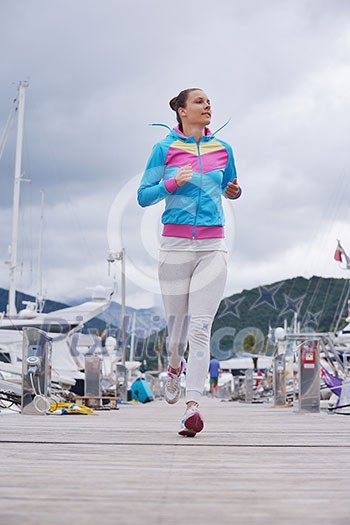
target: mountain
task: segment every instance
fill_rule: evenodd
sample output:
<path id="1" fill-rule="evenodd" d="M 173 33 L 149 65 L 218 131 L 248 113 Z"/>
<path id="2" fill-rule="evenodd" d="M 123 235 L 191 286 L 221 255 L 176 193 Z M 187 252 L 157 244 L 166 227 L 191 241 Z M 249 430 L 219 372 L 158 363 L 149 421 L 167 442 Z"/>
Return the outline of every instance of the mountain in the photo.
<path id="1" fill-rule="evenodd" d="M 156 333 L 165 328 L 166 322 L 165 324 L 164 314 L 161 309 L 155 308 L 136 309 L 126 306 L 126 317 L 125 324 L 127 333 L 131 333 L 133 330 L 133 320 L 135 315 L 135 328 L 134 332 L 136 336 L 142 339 L 149 337 L 152 333 Z M 109 308 L 98 317 L 105 322 L 107 326 L 120 328 L 121 324 L 121 304 L 112 301 Z"/>
<path id="2" fill-rule="evenodd" d="M 25 308 L 23 301 L 35 302 L 35 297 L 18 291 L 16 293 L 16 306 L 17 312 Z M 56 301 L 46 300 L 43 311 L 45 313 L 47 313 L 68 307 L 65 303 L 61 303 Z M 8 297 L 9 291 L 0 287 L 0 312 L 6 312 L 8 301 Z"/>
<path id="3" fill-rule="evenodd" d="M 297 311 L 302 330 L 329 331 L 342 328 L 345 324 L 345 319 L 347 312 L 347 302 L 350 290 L 350 283 L 349 279 L 326 278 L 315 276 L 311 278 L 297 277 L 243 291 L 223 299 L 214 320 L 212 334 L 221 329 L 231 329 L 231 334 L 250 329 L 257 330 L 266 336 L 270 327 L 283 326 L 284 320 L 290 325 Z M 161 335 L 165 327 L 164 312 L 160 309 L 155 308 L 137 309 L 126 307 L 126 331 L 130 334 L 132 330 L 133 318 L 135 314 L 135 334 L 138 340 L 151 339 L 158 339 L 157 333 Z M 90 321 L 87 325 L 87 329 L 102 332 L 106 327 L 118 334 L 121 326 L 121 305 L 112 301 L 109 308 L 98 317 Z M 46 299 L 44 313 L 67 307 L 68 305 Z M 34 297 L 17 291 L 16 304 L 18 310 L 23 308 L 22 301 L 34 301 Z M 8 291 L 0 288 L 0 311 L 6 311 L 6 306 L 8 299 Z"/>
<path id="4" fill-rule="evenodd" d="M 126 330 L 128 334 L 132 331 L 133 317 L 135 314 L 135 334 L 138 338 L 143 339 L 149 337 L 152 333 L 156 333 L 165 328 L 165 322 L 162 311 L 156 308 L 136 309 L 130 307 L 126 307 Z M 85 325 L 84 332 L 93 331 L 102 332 L 108 327 L 111 333 L 118 334 L 121 324 L 121 305 L 115 302 L 111 302 L 109 308 L 97 317 L 91 320 Z M 44 306 L 43 312 L 47 313 L 85 302 L 92 299 L 88 297 L 78 301 L 74 301 L 69 305 L 47 299 Z M 33 296 L 17 291 L 16 296 L 16 307 L 18 312 L 25 307 L 23 301 L 36 302 Z M 0 288 L 0 312 L 5 312 L 8 301 L 8 290 Z"/>
<path id="5" fill-rule="evenodd" d="M 341 329 L 346 325 L 347 305 L 350 289 L 350 283 L 348 279 L 325 278 L 314 276 L 309 279 L 297 277 L 258 287 L 235 294 L 222 300 L 212 326 L 211 352 L 222 360 L 228 359 L 243 352 L 264 353 L 270 355 L 274 350 L 267 337 L 269 330 L 284 325 L 285 320 L 290 327 L 296 313 L 300 328 L 304 332 L 327 332 Z M 165 363 L 164 334 L 163 332 L 144 341 L 137 341 L 137 359 L 142 360 L 146 354 L 148 363 L 156 363 L 159 349 Z"/>
<path id="6" fill-rule="evenodd" d="M 221 303 L 213 324 L 213 331 L 229 326 L 234 327 L 236 332 L 249 327 L 256 328 L 266 335 L 271 327 L 283 326 L 285 318 L 290 326 L 295 313 L 298 313 L 298 319 L 303 330 L 320 331 L 330 331 L 342 328 L 345 324 L 345 319 L 347 312 L 347 301 L 349 297 L 350 283 L 348 279 L 326 278 L 315 276 L 309 279 L 298 277 L 281 281 L 268 285 L 257 287 L 250 290 L 244 290 L 240 293 L 224 299 Z"/>

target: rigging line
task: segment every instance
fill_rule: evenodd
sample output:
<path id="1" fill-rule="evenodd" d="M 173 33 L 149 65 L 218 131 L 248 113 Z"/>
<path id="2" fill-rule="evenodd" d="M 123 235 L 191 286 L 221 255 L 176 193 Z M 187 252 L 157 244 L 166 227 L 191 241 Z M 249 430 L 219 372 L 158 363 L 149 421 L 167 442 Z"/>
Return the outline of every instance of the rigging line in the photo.
<path id="1" fill-rule="evenodd" d="M 333 186 L 333 191 L 330 191 L 328 197 L 328 204 L 323 207 L 323 213 L 319 216 L 318 225 L 316 228 L 316 232 L 322 231 L 323 233 L 320 239 L 315 236 L 311 250 L 309 250 L 310 257 L 306 261 L 305 272 L 308 273 L 308 267 L 312 267 L 316 258 L 318 258 L 317 254 L 325 252 L 325 246 L 329 237 L 333 223 L 336 221 L 341 209 L 340 204 L 341 200 L 347 198 L 346 196 L 348 191 L 349 177 L 345 176 L 344 177 L 345 167 L 339 173 L 337 182 Z M 326 223 L 326 227 L 322 226 Z"/>
<path id="2" fill-rule="evenodd" d="M 344 169 L 339 175 L 340 181 L 340 183 L 335 185 L 334 199 L 335 201 L 333 206 L 334 212 L 334 219 L 335 217 L 336 219 L 339 214 L 340 210 L 340 202 L 345 199 L 344 198 L 346 195 L 348 189 L 349 183 L 349 178 L 346 173 L 345 168 Z M 327 208 L 326 206 L 325 212 L 327 212 Z M 329 209 L 332 209 L 331 205 Z M 343 188 L 341 187 L 344 186 Z"/>
<path id="3" fill-rule="evenodd" d="M 306 293 L 311 283 L 310 284 L 310 280 L 309 280 L 305 293 L 302 295 L 304 295 L 304 299 L 303 299 L 300 304 L 299 311 L 296 313 L 299 315 L 304 304 L 305 300 L 306 296 L 307 298 L 307 293 Z M 295 280 L 299 278 L 295 278 L 292 281 L 291 286 L 288 291 L 288 297 L 292 299 L 291 295 L 295 286 L 296 282 L 297 281 Z M 289 309 L 287 313 L 286 311 L 286 316 L 289 311 Z M 294 313 L 293 311 L 293 315 L 294 317 Z"/>
<path id="4" fill-rule="evenodd" d="M 321 277 L 318 277 L 318 278 L 313 291 L 310 299 L 305 309 L 305 311 L 301 321 L 302 325 L 306 321 L 307 313 L 311 311 L 312 305 L 313 303 L 321 283 Z M 308 296 L 308 292 L 309 286 L 311 286 L 312 279 L 309 279 L 309 281 L 305 294 L 306 298 Z"/>
<path id="5" fill-rule="evenodd" d="M 19 246 L 18 251 L 21 268 L 21 285 L 22 289 L 27 288 L 28 282 L 26 284 L 26 280 L 28 281 L 23 273 L 26 274 L 28 266 L 29 270 L 29 288 L 30 286 L 31 277 L 30 272 L 30 258 L 27 263 L 27 255 L 30 250 L 30 215 L 28 221 L 27 208 L 23 204 L 23 190 L 20 196 L 20 230 L 21 234 L 18 238 L 18 242 Z M 29 233 L 27 227 L 29 223 Z"/>
<path id="6" fill-rule="evenodd" d="M 312 295 L 311 299 L 309 303 L 309 307 L 311 310 L 311 304 L 312 306 L 317 297 L 322 285 L 322 277 L 318 277 L 318 279 Z"/>
<path id="7" fill-rule="evenodd" d="M 310 301 L 308 307 L 309 305 L 309 311 L 311 311 L 311 306 L 316 299 L 320 291 L 322 284 L 322 277 L 319 277 L 317 283 L 315 287 Z M 322 311 L 323 312 L 324 307 L 324 303 L 323 302 Z M 307 314 L 307 312 L 305 312 L 305 317 Z"/>
<path id="8" fill-rule="evenodd" d="M 9 133 L 13 123 L 15 116 L 15 114 L 18 108 L 18 102 L 16 98 L 15 98 L 12 105 L 8 118 L 6 122 L 4 130 L 0 140 L 0 159 L 1 159 L 8 139 Z"/>
<path id="9" fill-rule="evenodd" d="M 23 335 L 23 329 L 20 328 L 15 325 L 12 319 L 8 317 L 4 317 L 4 321 L 5 320 L 9 321 L 12 326 L 13 326 L 14 330 L 13 329 L 14 333 L 16 331 L 21 334 L 22 337 Z M 1 330 L 6 330 L 6 328 L 1 328 Z M 0 327 L 1 325 L 2 318 L 0 321 Z"/>
<path id="10" fill-rule="evenodd" d="M 341 317 L 343 311 L 343 307 L 341 306 L 343 303 L 343 296 L 347 297 L 346 296 L 347 292 L 346 291 L 346 285 L 342 287 L 342 289 L 339 300 L 337 304 L 337 306 L 334 312 L 333 318 L 331 323 L 331 327 L 337 325 L 336 320 L 340 317 Z"/>
<path id="11" fill-rule="evenodd" d="M 303 307 L 307 297 L 308 297 L 308 291 L 309 289 L 312 285 L 312 278 L 307 279 L 306 277 L 301 277 L 304 279 L 308 281 L 306 288 L 303 294 L 304 296 L 304 297 L 300 304 L 300 308 L 298 314 L 299 315 Z M 296 279 L 293 279 L 292 285 L 289 291 L 289 296 L 291 296 L 291 294 L 296 284 Z"/>
<path id="12" fill-rule="evenodd" d="M 28 224 L 29 228 L 29 232 L 27 232 L 27 237 L 28 245 L 27 250 L 29 250 L 28 266 L 29 268 L 29 284 L 28 282 L 29 289 L 33 291 L 33 185 L 31 179 L 24 179 L 31 185 L 28 191 L 29 201 Z M 24 130 L 23 137 L 23 156 L 25 159 L 24 163 L 28 168 L 29 174 L 33 173 L 28 139 L 28 135 L 32 135 Z M 23 204 L 25 194 L 23 191 Z"/>
<path id="13" fill-rule="evenodd" d="M 27 220 L 27 208 L 24 204 L 25 198 L 25 190 L 20 192 L 19 216 L 20 226 L 20 234 L 18 238 L 19 244 L 19 260 L 22 262 L 18 263 L 18 268 L 21 268 L 20 273 L 20 281 L 19 281 L 21 288 L 32 288 L 32 255 L 33 239 L 32 235 L 33 231 L 32 224 L 32 186 L 30 183 L 29 198 L 30 196 L 29 215 L 29 220 Z M 27 262 L 23 262 L 27 259 L 28 251 L 31 257 L 28 262 L 29 272 L 29 284 L 27 279 L 23 276 L 23 267 L 24 269 L 24 275 L 27 270 Z M 24 155 L 28 157 L 27 153 L 26 137 L 24 132 L 23 145 Z M 20 184 L 24 182 L 31 182 L 24 178 L 23 177 L 23 173 L 21 173 Z M 26 227 L 29 223 L 29 235 Z"/>
<path id="14" fill-rule="evenodd" d="M 335 183 L 335 190 L 331 196 L 331 201 L 333 197 L 334 203 L 333 208 L 335 211 L 335 216 L 337 216 L 340 208 L 339 203 L 343 200 L 349 185 L 349 178 L 347 175 L 347 170 L 348 162 L 340 172 L 338 177 L 339 181 Z M 324 211 L 327 212 L 327 207 Z"/>
<path id="15" fill-rule="evenodd" d="M 311 305 L 313 301 L 313 299 L 315 295 L 318 291 L 318 289 L 321 285 L 321 278 L 318 278 L 311 295 L 311 298 L 308 303 L 305 307 L 305 311 L 304 316 L 302 320 L 303 323 L 305 319 L 305 318 L 307 314 L 311 309 Z M 304 306 L 304 302 L 308 296 L 309 289 L 315 281 L 313 278 L 309 278 L 308 284 L 305 293 L 305 297 L 302 303 L 302 306 Z"/>
<path id="16" fill-rule="evenodd" d="M 67 191 L 63 203 L 68 209 L 74 221 L 80 235 L 81 245 L 83 250 L 86 254 L 91 264 L 88 268 L 90 275 L 90 280 L 93 281 L 99 269 L 96 266 L 95 260 L 92 256 L 94 252 L 92 248 L 90 248 L 85 235 L 83 234 L 83 230 L 76 212 L 76 204 L 72 200 L 70 196 L 70 191 Z M 50 134 L 44 121 L 39 114 L 39 122 L 44 132 L 44 138 L 45 136 L 48 155 L 48 161 L 51 165 L 53 177 L 57 183 L 63 183 L 62 178 L 58 169 L 57 168 L 58 163 L 57 162 L 55 153 L 48 139 Z M 93 273 L 92 266 L 95 270 Z M 67 187 L 66 182 L 64 187 Z"/>
<path id="17" fill-rule="evenodd" d="M 30 196 L 29 211 L 30 236 L 30 272 L 31 288 L 33 291 L 33 251 L 34 253 L 33 235 L 33 187 L 31 183 L 29 192 Z M 35 293 L 31 295 L 36 295 L 34 290 L 34 292 Z"/>
<path id="18" fill-rule="evenodd" d="M 36 251 L 34 244 L 38 237 L 34 235 L 34 211 L 37 207 L 37 203 L 34 204 L 33 189 L 32 180 L 25 180 L 25 182 L 30 182 L 29 199 L 29 210 L 28 214 L 29 218 L 29 233 L 27 238 L 29 246 L 27 248 L 29 251 L 29 258 L 27 252 L 27 257 L 29 272 L 29 277 L 27 285 L 31 291 L 31 295 L 37 297 L 38 291 L 36 288 L 36 274 L 38 271 L 34 261 L 36 257 L 34 252 Z M 29 174 L 39 171 L 33 169 L 33 165 L 30 144 L 28 137 L 32 137 L 34 134 L 31 129 L 31 125 L 32 119 L 28 118 L 26 122 L 26 128 L 29 128 L 28 133 L 24 132 L 23 141 L 23 156 L 25 159 L 24 163 L 28 168 Z M 27 234 L 27 229 L 22 230 Z M 40 230 L 36 227 L 36 231 Z M 23 192 L 24 196 L 25 192 Z"/>
<path id="19" fill-rule="evenodd" d="M 336 308 L 333 314 L 333 316 L 330 327 L 333 328 L 332 330 L 333 332 L 337 324 L 337 320 L 342 314 L 342 306 L 344 299 L 345 296 L 346 298 L 346 293 L 345 288 L 343 288 Z"/>
<path id="20" fill-rule="evenodd" d="M 337 331 L 339 327 L 342 317 L 342 315 L 349 299 L 350 291 L 350 280 L 348 283 L 348 288 L 343 304 L 341 311 L 339 315 L 337 323 L 335 327 L 334 331 Z"/>
<path id="21" fill-rule="evenodd" d="M 342 320 L 346 319 L 348 317 L 347 312 L 347 304 L 349 299 L 350 289 L 350 281 L 348 281 L 344 284 L 343 288 L 344 294 L 344 300 L 341 302 L 339 301 L 337 306 L 338 310 L 338 316 L 337 321 L 335 325 L 335 329 L 338 329 L 340 324 Z"/>
<path id="22" fill-rule="evenodd" d="M 320 319 L 321 321 L 322 317 L 323 317 L 327 302 L 331 287 L 332 287 L 333 283 L 333 282 L 330 278 L 327 289 L 323 303 L 321 312 Z"/>
<path id="23" fill-rule="evenodd" d="M 328 286 L 325 298 L 324 297 L 321 314 L 320 320 L 324 314 L 328 297 L 330 292 L 330 287 L 333 283 L 335 285 L 334 281 L 330 281 L 328 285 Z M 334 316 L 331 324 L 330 327 L 334 325 L 335 320 L 338 314 L 339 306 L 341 302 L 344 291 L 345 288 L 346 290 L 346 286 L 345 286 L 341 294 L 335 313 L 335 316 Z M 312 299 L 310 300 L 309 307 L 314 301 L 315 296 L 316 298 L 316 293 L 318 290 L 318 286 L 317 286 L 314 291 Z M 340 315 L 342 315 L 343 309 L 342 309 L 340 313 Z M 339 322 L 336 324 L 339 325 Z M 306 316 L 306 311 L 305 314 Z M 305 320 L 305 315 L 304 318 Z"/>
<path id="24" fill-rule="evenodd" d="M 97 275 L 98 269 L 95 264 L 94 260 L 92 256 L 93 252 L 88 243 L 81 223 L 78 215 L 76 211 L 77 209 L 77 203 L 75 205 L 68 194 L 67 202 L 65 199 L 64 203 L 69 209 L 74 220 L 78 230 L 81 237 L 80 238 L 81 244 L 85 250 L 86 253 L 89 257 L 90 261 L 93 265 L 95 269 Z M 93 275 L 91 270 L 89 269 L 91 280 L 95 279 L 95 275 Z"/>

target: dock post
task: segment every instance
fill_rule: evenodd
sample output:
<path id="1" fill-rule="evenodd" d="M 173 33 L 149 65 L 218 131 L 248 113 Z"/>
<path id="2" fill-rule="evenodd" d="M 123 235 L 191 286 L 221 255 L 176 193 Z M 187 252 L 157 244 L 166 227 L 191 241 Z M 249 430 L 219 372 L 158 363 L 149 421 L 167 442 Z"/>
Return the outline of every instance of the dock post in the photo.
<path id="1" fill-rule="evenodd" d="M 119 399 L 123 401 L 127 401 L 127 391 L 128 387 L 127 380 L 127 370 L 125 366 L 121 363 L 117 363 L 116 368 L 116 395 Z"/>
<path id="2" fill-rule="evenodd" d="M 320 411 L 320 361 L 318 344 L 318 340 L 308 340 L 299 346 L 298 357 L 298 370 L 299 374 L 298 387 L 298 395 L 297 408 L 298 412 L 311 412 L 316 413 Z"/>
<path id="3" fill-rule="evenodd" d="M 273 392 L 274 406 L 286 406 L 286 391 L 285 368 L 285 355 L 281 354 L 276 354 L 273 359 Z"/>
<path id="4" fill-rule="evenodd" d="M 84 389 L 85 397 L 88 398 L 90 397 L 95 399 L 87 399 L 86 404 L 88 406 L 91 408 L 100 408 L 101 401 L 99 399 L 102 395 L 102 359 L 97 355 L 92 355 L 88 356 L 85 356 L 85 376 Z"/>
<path id="5" fill-rule="evenodd" d="M 52 342 L 52 339 L 42 330 L 35 328 L 23 328 L 23 344 L 22 367 L 22 393 L 21 414 L 26 415 L 45 415 L 50 407 L 51 389 Z"/>
<path id="6" fill-rule="evenodd" d="M 245 402 L 250 404 L 253 400 L 253 370 L 251 369 L 247 369 L 245 373 L 244 386 L 245 384 Z"/>

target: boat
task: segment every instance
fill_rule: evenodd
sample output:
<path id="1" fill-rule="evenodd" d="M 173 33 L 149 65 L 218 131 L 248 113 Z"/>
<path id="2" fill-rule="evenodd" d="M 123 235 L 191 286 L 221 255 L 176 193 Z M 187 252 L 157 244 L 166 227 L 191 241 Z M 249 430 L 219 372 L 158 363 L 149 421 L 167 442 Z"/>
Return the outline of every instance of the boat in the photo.
<path id="1" fill-rule="evenodd" d="M 92 295 L 91 299 L 80 304 L 48 313 L 42 313 L 43 298 L 40 285 L 39 296 L 35 302 L 27 301 L 24 308 L 18 312 L 16 308 L 16 283 L 20 188 L 22 177 L 22 151 L 25 93 L 28 81 L 20 81 L 18 87 L 18 96 L 15 100 L 0 141 L 0 159 L 3 152 L 15 114 L 17 117 L 17 131 L 12 224 L 12 240 L 10 252 L 9 269 L 9 297 L 7 310 L 0 315 L 0 391 L 8 391 L 12 389 L 13 393 L 19 394 L 22 372 L 23 329 L 28 328 L 36 328 L 44 331 L 52 341 L 52 379 L 57 387 L 66 388 L 74 387 L 78 380 L 84 380 L 84 354 L 96 350 L 100 351 L 102 345 L 101 338 L 91 335 L 83 347 L 81 343 L 82 330 L 87 322 L 105 311 L 110 305 L 114 291 L 114 287 L 95 286 L 92 290 Z"/>

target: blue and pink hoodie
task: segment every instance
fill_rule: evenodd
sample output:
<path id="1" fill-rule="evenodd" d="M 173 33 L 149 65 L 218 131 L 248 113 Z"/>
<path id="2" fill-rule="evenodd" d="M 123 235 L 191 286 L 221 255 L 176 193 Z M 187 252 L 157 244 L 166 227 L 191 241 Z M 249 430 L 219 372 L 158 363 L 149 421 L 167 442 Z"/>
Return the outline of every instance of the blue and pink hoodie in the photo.
<path id="1" fill-rule="evenodd" d="M 193 136 L 187 137 L 176 127 L 161 141 L 154 145 L 138 190 L 138 202 L 143 207 L 154 205 L 165 198 L 165 210 L 162 216 L 163 230 L 163 236 L 167 236 L 197 239 L 224 237 L 224 215 L 222 207 L 222 200 L 227 184 L 237 177 L 232 149 L 227 143 L 217 138 L 205 127 L 205 134 L 197 144 Z M 193 173 L 192 180 L 180 187 L 176 184 L 175 176 L 180 168 L 188 164 L 192 166 Z"/>

